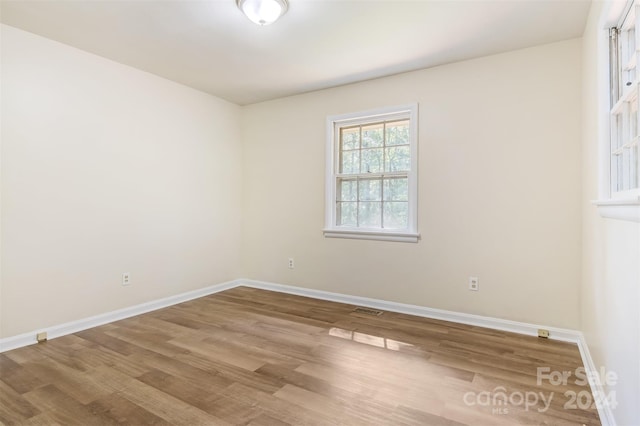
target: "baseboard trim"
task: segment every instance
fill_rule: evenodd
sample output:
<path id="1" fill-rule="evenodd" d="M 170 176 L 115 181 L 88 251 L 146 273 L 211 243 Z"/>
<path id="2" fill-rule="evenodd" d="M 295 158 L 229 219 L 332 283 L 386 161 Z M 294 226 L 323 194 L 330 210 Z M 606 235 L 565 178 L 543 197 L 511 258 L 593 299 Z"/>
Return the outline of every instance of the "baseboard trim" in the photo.
<path id="1" fill-rule="evenodd" d="M 244 279 L 239 281 L 244 286 L 331 301 L 367 307 L 394 312 L 447 321 L 527 335 L 536 336 L 539 328 L 549 330 L 551 339 L 569 342 L 578 343 L 581 335 L 579 331 L 520 322 L 496 318 L 413 305 L 387 301 L 383 300 L 324 291 L 255 280 Z"/>
<path id="2" fill-rule="evenodd" d="M 591 390 L 592 394 L 597 399 L 596 395 L 606 395 L 606 390 L 598 379 L 600 376 L 600 372 L 596 367 L 591 355 L 584 335 L 580 332 L 580 337 L 577 343 Z M 607 398 L 603 398 L 603 404 L 598 404 L 596 405 L 600 420 L 602 426 L 616 426 L 616 423 L 612 408 L 608 403 Z"/>
<path id="3" fill-rule="evenodd" d="M 248 279 L 239 279 L 192 291 L 78 320 L 45 328 L 6 338 L 0 340 L 0 353 L 21 347 L 36 343 L 36 333 L 47 332 L 49 339 L 55 338 L 152 311 L 240 286 L 244 286 L 331 301 L 374 308 L 389 311 L 482 327 L 528 335 L 537 336 L 537 330 L 541 328 L 549 330 L 551 339 L 575 343 L 579 345 L 583 338 L 579 331 L 551 327 L 496 318 L 387 301 L 383 300 L 306 288 Z"/>
<path id="4" fill-rule="evenodd" d="M 0 340 L 0 353 L 37 343 L 36 333 L 47 332 L 50 339 L 66 335 L 167 307 L 237 287 L 242 286 L 336 302 L 373 308 L 388 311 L 453 322 L 527 335 L 537 336 L 537 330 L 543 328 L 550 331 L 550 339 L 576 343 L 588 376 L 592 393 L 596 395 L 604 395 L 604 388 L 596 379 L 598 372 L 592 359 L 584 336 L 580 331 L 545 326 L 471 314 L 457 312 L 363 297 L 249 279 L 239 279 L 117 310 L 94 316 L 6 338 Z M 597 407 L 602 426 L 615 426 L 616 424 L 611 407 L 607 405 Z"/>
<path id="5" fill-rule="evenodd" d="M 109 323 L 174 305 L 236 287 L 241 283 L 240 279 L 219 284 L 144 303 L 129 307 L 86 318 L 57 325 L 36 330 L 7 338 L 0 339 L 0 353 L 37 343 L 36 334 L 42 332 L 47 332 L 48 338 L 52 339 Z"/>

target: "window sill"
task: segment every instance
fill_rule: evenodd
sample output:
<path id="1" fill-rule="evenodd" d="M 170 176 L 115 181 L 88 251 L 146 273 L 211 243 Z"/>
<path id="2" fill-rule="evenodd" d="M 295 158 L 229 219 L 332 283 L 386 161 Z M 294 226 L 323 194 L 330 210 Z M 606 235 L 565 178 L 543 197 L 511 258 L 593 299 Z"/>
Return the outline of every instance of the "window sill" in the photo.
<path id="1" fill-rule="evenodd" d="M 640 222 L 640 197 L 633 197 L 635 198 L 623 199 L 618 199 L 600 200 L 592 201 L 593 204 L 597 206 L 599 212 L 602 217 L 606 218 L 637 222 Z"/>
<path id="2" fill-rule="evenodd" d="M 370 240 L 387 241 L 404 242 L 417 243 L 420 238 L 420 234 L 408 232 L 388 232 L 366 231 L 357 230 L 335 229 L 324 229 L 323 231 L 325 238 L 340 238 L 355 239 Z"/>

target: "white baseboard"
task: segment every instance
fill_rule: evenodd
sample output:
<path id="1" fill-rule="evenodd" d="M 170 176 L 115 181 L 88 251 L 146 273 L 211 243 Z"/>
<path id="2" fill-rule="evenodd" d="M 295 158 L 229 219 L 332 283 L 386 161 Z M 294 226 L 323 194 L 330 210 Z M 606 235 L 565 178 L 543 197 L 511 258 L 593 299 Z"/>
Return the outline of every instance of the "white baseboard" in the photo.
<path id="1" fill-rule="evenodd" d="M 177 304 L 236 287 L 241 284 L 239 280 L 228 282 L 203 288 L 156 300 L 86 318 L 40 329 L 7 338 L 0 339 L 0 353 L 22 347 L 37 343 L 36 334 L 42 332 L 46 332 L 49 339 L 59 337 L 102 325 Z"/>
<path id="2" fill-rule="evenodd" d="M 595 379 L 597 372 L 583 334 L 578 331 L 470 314 L 362 297 L 248 279 L 240 279 L 223 283 L 114 311 L 6 338 L 0 340 L 0 353 L 36 343 L 36 333 L 47 332 L 49 339 L 70 334 L 108 323 L 138 315 L 240 286 L 249 287 L 354 305 L 369 307 L 382 310 L 494 329 L 533 336 L 537 336 L 538 329 L 542 328 L 550 331 L 550 339 L 577 343 L 593 394 L 604 395 L 602 387 Z M 606 405 L 598 408 L 602 426 L 616 426 L 615 420 L 610 406 Z"/>
<path id="3" fill-rule="evenodd" d="M 605 391 L 606 391 L 602 384 L 597 378 L 601 376 L 593 361 L 584 335 L 580 332 L 580 338 L 577 343 L 585 369 L 591 390 L 592 395 L 606 395 Z M 597 408 L 600 420 L 602 426 L 616 426 L 616 423 L 612 408 L 608 403 L 607 398 L 603 398 L 603 404 L 598 404 Z"/>
<path id="4" fill-rule="evenodd" d="M 430 308 L 422 306 L 406 304 L 375 299 L 329 292 L 260 281 L 243 279 L 245 280 L 237 280 L 245 286 L 325 300 L 360 306 L 364 306 L 382 310 L 459 323 L 528 335 L 537 336 L 538 329 L 545 329 L 550 331 L 550 339 L 578 343 L 580 332 L 575 330 L 557 328 L 477 315 Z"/>

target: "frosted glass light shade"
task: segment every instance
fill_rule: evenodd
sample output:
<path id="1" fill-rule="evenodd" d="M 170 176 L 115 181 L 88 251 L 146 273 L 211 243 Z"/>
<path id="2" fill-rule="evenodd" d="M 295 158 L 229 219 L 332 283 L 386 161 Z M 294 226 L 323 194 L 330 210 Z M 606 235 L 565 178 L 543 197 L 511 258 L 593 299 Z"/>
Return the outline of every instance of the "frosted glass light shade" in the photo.
<path id="1" fill-rule="evenodd" d="M 253 22 L 262 26 L 271 24 L 281 17 L 288 10 L 288 4 L 286 0 L 236 0 L 237 5 L 244 14 Z"/>

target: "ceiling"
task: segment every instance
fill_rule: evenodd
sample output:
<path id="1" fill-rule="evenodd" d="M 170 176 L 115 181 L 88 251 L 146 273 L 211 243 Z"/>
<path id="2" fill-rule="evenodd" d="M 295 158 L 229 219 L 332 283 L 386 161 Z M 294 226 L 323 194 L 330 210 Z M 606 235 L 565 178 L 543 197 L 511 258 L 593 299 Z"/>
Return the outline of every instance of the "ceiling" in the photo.
<path id="1" fill-rule="evenodd" d="M 249 21 L 237 8 L 234 0 L 156 0 L 68 1 L 1 0 L 1 17 L 3 23 L 37 34 L 198 89 L 240 105 L 244 105 L 296 94 L 507 51 L 582 36 L 590 4 L 589 0 L 506 0 L 496 1 L 474 0 L 411 0 L 291 0 L 287 14 L 270 26 L 260 27 Z"/>

